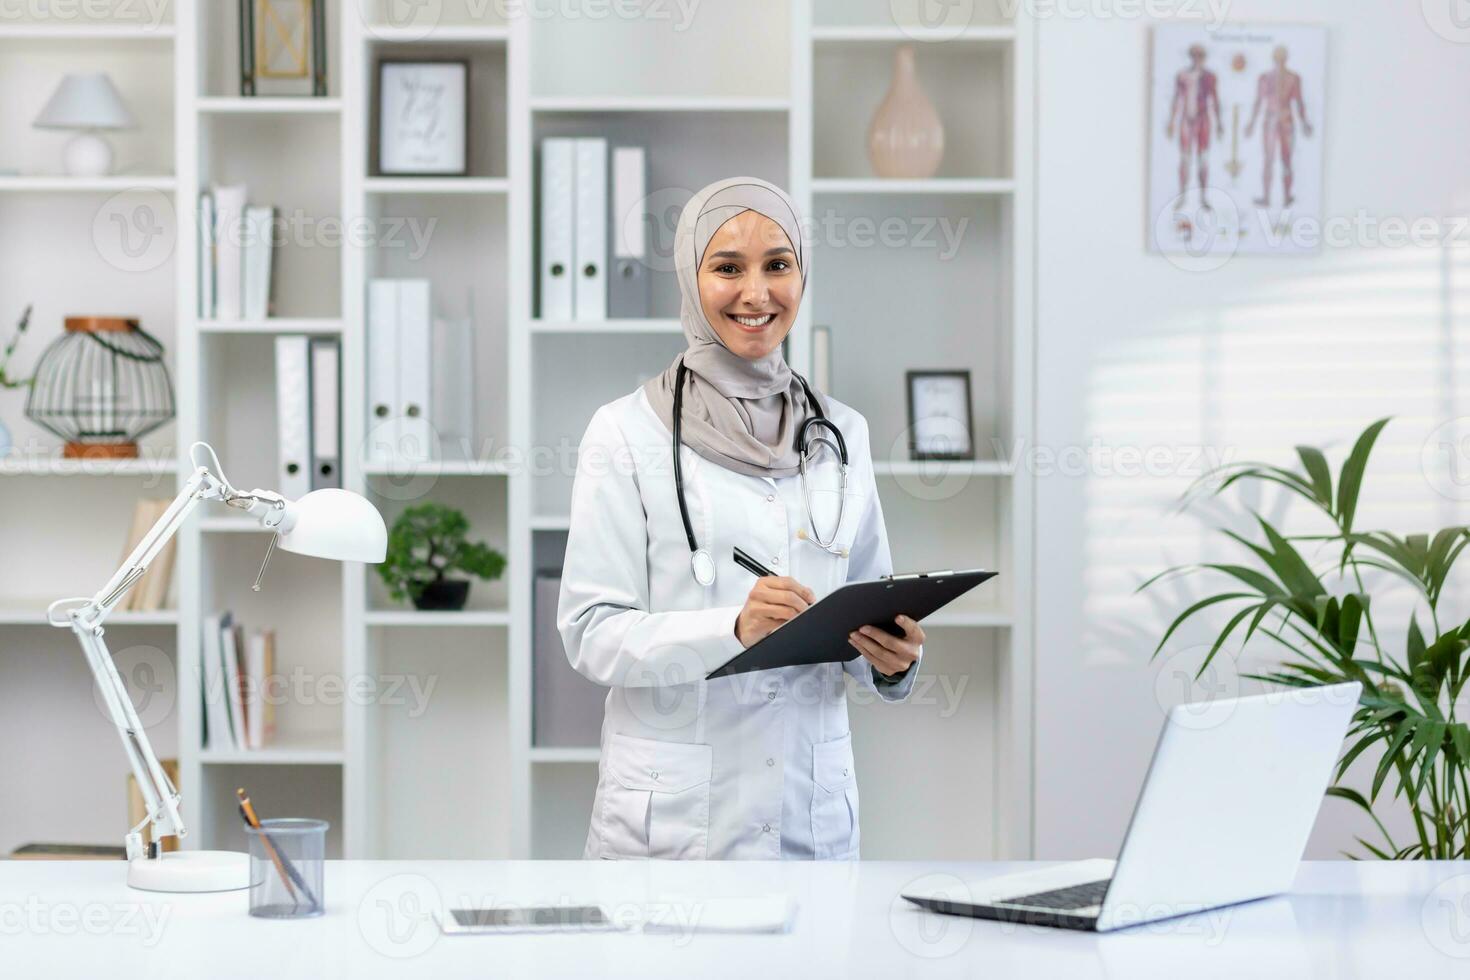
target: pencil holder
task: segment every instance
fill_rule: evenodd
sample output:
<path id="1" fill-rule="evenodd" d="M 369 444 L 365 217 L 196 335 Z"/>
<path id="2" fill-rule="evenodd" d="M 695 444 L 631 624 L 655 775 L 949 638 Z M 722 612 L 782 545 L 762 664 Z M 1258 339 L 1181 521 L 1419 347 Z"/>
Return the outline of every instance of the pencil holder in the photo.
<path id="1" fill-rule="evenodd" d="M 325 837 L 329 822 L 313 819 L 280 818 L 263 820 L 260 828 L 246 827 L 250 858 L 249 914 L 253 916 L 271 918 L 301 918 L 321 915 L 324 910 L 323 897 Z"/>

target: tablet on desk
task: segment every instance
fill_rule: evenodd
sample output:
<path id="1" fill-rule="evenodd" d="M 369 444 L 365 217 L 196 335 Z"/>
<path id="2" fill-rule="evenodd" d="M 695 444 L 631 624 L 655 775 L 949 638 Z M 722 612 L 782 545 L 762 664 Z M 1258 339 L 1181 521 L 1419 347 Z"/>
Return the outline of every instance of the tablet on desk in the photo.
<path id="1" fill-rule="evenodd" d="M 995 572 L 977 569 L 960 571 L 948 570 L 889 576 L 874 581 L 850 583 L 834 591 L 706 676 L 710 679 L 763 669 L 848 661 L 859 655 L 847 640 L 850 633 L 864 625 L 878 626 L 896 635 L 902 635 L 894 620 L 901 614 L 920 621 L 968 591 L 996 576 Z"/>

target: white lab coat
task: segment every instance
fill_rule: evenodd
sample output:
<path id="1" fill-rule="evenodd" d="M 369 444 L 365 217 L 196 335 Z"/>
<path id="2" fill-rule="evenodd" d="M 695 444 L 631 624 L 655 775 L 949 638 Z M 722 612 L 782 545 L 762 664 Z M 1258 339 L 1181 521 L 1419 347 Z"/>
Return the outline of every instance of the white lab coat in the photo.
<path id="1" fill-rule="evenodd" d="M 743 650 L 733 626 L 755 580 L 730 557 L 736 545 L 777 573 L 792 575 L 821 597 L 849 580 L 870 580 L 893 570 L 873 473 L 866 421 L 858 412 L 829 398 L 829 416 L 843 432 L 850 458 L 848 500 L 837 540 L 850 551 L 842 558 L 795 536 L 808 523 L 799 477 L 761 478 L 738 474 L 680 446 L 686 498 L 697 541 L 716 559 L 716 581 L 707 588 L 695 582 L 673 482 L 670 435 L 640 389 L 597 410 L 580 444 L 557 624 L 573 668 L 610 689 L 606 702 L 598 784 L 585 851 L 585 857 L 717 859 L 856 858 L 860 847 L 858 796 L 843 673 L 887 702 L 908 697 L 920 665 L 914 664 L 896 684 L 879 680 L 855 649 L 852 661 L 747 673 L 705 682 L 704 676 Z M 819 521 L 835 516 L 835 491 L 813 494 Z"/>

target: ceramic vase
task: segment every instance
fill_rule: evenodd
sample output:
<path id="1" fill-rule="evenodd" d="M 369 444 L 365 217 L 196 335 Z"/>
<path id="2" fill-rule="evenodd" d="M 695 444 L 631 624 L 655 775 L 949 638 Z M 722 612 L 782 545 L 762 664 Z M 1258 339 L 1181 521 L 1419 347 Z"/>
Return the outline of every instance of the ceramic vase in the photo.
<path id="1" fill-rule="evenodd" d="M 885 178 L 929 178 L 937 172 L 943 157 L 944 129 L 937 112 L 918 80 L 915 68 L 915 54 L 912 45 L 901 45 L 896 49 L 892 79 L 889 90 L 870 123 L 868 138 L 869 159 L 875 174 Z"/>

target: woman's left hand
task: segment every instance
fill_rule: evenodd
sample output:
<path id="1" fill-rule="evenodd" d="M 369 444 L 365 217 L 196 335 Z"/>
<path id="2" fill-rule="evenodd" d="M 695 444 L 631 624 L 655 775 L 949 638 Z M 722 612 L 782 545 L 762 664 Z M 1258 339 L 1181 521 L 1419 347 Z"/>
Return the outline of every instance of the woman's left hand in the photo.
<path id="1" fill-rule="evenodd" d="M 849 635 L 849 641 L 881 673 L 892 676 L 904 673 L 919 657 L 920 648 L 925 639 L 925 633 L 918 622 L 906 616 L 900 615 L 894 621 L 905 632 L 902 637 L 892 635 L 885 630 L 874 626 L 864 626 Z"/>

